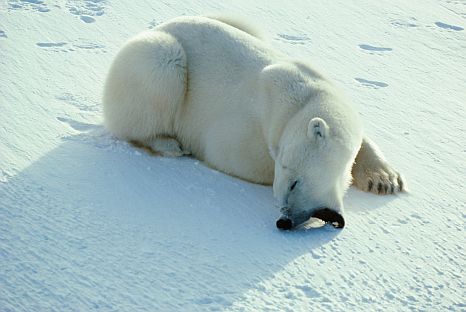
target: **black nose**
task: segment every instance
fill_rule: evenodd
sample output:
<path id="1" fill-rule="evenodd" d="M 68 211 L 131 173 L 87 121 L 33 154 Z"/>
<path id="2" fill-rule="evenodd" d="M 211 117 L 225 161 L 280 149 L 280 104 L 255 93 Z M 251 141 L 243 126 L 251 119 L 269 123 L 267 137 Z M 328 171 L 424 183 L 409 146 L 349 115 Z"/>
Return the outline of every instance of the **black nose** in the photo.
<path id="1" fill-rule="evenodd" d="M 292 228 L 293 224 L 291 219 L 285 218 L 281 218 L 277 220 L 276 225 L 278 229 L 285 230 L 290 230 Z"/>
<path id="2" fill-rule="evenodd" d="M 325 222 L 327 223 L 331 223 L 335 228 L 343 228 L 345 225 L 345 221 L 343 217 L 339 213 L 328 208 L 325 208 L 315 211 L 312 217 L 320 219 Z"/>

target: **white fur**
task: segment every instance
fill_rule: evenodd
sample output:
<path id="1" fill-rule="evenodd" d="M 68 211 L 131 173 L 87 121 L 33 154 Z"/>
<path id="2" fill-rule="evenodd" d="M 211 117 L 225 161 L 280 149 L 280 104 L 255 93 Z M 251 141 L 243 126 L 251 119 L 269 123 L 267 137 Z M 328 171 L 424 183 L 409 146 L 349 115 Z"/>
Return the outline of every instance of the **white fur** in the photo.
<path id="1" fill-rule="evenodd" d="M 159 26 L 152 31 L 146 31 L 129 40 L 115 58 L 107 78 L 103 100 L 106 125 L 111 132 L 123 139 L 137 141 L 167 155 L 176 156 L 189 153 L 213 167 L 234 176 L 257 183 L 273 184 L 275 194 L 281 205 L 294 212 L 310 212 L 322 206 L 341 212 L 343 195 L 351 180 L 351 168 L 362 141 L 362 128 L 357 114 L 329 81 L 305 62 L 290 59 L 239 28 L 211 18 L 201 17 L 180 17 Z M 290 185 L 295 180 L 299 181 L 295 189 L 290 192 Z"/>

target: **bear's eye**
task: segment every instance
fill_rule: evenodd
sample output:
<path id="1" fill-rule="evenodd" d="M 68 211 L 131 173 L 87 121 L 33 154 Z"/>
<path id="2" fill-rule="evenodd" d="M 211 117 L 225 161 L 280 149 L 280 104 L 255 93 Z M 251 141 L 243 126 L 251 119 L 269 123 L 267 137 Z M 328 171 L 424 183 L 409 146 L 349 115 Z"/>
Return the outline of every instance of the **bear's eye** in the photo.
<path id="1" fill-rule="evenodd" d="M 295 181 L 294 181 L 290 187 L 290 191 L 294 191 L 293 190 L 296 186 L 298 182 L 297 180 Z"/>

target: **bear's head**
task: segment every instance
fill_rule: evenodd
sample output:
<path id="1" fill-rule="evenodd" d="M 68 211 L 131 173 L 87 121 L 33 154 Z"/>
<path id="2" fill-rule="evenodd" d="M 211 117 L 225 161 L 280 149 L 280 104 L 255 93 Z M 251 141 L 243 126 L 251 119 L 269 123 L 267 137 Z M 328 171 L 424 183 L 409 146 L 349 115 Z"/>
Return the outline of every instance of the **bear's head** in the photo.
<path id="1" fill-rule="evenodd" d="M 275 173 L 273 185 L 274 195 L 277 199 L 283 216 L 277 221 L 277 227 L 281 229 L 291 229 L 304 223 L 312 217 L 316 217 L 332 224 L 336 227 L 344 227 L 343 210 L 343 196 L 351 181 L 351 168 L 362 141 L 362 132 L 357 125 L 344 128 L 341 123 L 333 118 L 330 125 L 322 118 L 308 115 L 304 113 L 295 115 L 286 126 L 281 137 L 275 156 Z"/>

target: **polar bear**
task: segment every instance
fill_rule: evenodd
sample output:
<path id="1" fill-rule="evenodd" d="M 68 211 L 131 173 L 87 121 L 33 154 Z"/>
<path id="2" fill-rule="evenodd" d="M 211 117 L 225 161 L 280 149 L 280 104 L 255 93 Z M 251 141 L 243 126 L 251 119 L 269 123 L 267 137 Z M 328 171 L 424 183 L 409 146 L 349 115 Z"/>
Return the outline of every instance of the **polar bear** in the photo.
<path id="1" fill-rule="evenodd" d="M 343 208 L 343 195 L 351 182 L 362 190 L 382 194 L 404 191 L 404 183 L 400 175 L 389 166 L 375 144 L 364 136 L 360 119 L 348 101 L 328 79 L 304 61 L 292 59 L 275 50 L 267 43 L 253 35 L 247 26 L 227 20 L 196 16 L 176 18 L 160 25 L 153 30 L 138 34 L 126 43 L 113 61 L 105 84 L 103 100 L 105 125 L 115 136 L 151 150 L 164 156 L 180 156 L 189 154 L 216 169 L 233 176 L 255 183 L 273 185 L 273 191 L 283 216 L 275 224 L 281 229 L 297 228 L 314 216 L 339 227 L 344 227 Z"/>

